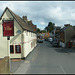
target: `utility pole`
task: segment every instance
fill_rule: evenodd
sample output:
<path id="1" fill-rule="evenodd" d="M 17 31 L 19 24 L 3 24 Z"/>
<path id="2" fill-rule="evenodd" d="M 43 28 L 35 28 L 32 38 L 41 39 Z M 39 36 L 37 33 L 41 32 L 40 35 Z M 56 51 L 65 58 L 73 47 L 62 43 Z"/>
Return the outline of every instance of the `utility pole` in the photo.
<path id="1" fill-rule="evenodd" d="M 9 74 L 11 69 L 10 56 L 10 36 L 14 36 L 14 20 L 2 20 L 3 24 L 2 23 L 3 29 L 3 37 L 7 37 L 7 53 L 8 63 L 9 65 L 8 66 Z"/>
<path id="2" fill-rule="evenodd" d="M 10 58 L 10 36 L 7 36 L 7 53 L 9 66 L 9 73 L 11 69 Z"/>

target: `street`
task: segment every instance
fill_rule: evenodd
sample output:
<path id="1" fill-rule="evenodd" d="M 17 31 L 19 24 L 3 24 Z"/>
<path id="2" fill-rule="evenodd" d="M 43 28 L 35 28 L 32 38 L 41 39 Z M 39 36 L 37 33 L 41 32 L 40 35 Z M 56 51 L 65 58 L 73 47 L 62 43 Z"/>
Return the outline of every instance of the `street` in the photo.
<path id="1" fill-rule="evenodd" d="M 52 47 L 50 43 L 46 41 L 42 42 L 44 43 L 38 43 L 38 44 L 34 49 L 27 57 L 25 60 L 18 68 L 15 72 L 14 74 L 71 74 L 75 73 L 75 52 L 71 52 L 71 51 L 67 49 L 63 49 L 58 47 Z"/>

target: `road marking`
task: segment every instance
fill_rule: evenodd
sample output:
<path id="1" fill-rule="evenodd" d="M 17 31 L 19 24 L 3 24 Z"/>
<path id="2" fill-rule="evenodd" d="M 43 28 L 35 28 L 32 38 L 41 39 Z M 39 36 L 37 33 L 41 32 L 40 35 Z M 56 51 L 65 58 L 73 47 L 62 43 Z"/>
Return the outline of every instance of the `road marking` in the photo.
<path id="1" fill-rule="evenodd" d="M 60 67 L 62 70 L 65 75 L 66 73 L 62 66 L 60 64 Z"/>

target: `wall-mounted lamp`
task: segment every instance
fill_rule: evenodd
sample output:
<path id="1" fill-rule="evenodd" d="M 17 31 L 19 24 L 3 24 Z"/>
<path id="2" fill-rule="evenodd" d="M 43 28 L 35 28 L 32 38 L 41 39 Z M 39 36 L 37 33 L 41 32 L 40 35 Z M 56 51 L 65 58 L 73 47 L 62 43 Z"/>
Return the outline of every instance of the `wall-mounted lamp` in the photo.
<path id="1" fill-rule="evenodd" d="M 17 33 L 20 34 L 22 33 L 21 30 L 18 30 Z"/>

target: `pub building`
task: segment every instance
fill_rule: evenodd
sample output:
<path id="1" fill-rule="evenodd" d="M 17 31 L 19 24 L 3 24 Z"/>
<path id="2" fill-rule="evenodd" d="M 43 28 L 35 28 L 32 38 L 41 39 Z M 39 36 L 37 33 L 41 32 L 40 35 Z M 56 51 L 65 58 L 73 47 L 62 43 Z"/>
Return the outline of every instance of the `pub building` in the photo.
<path id="1" fill-rule="evenodd" d="M 12 12 L 7 6 L 1 16 L 0 21 L 0 58 L 5 58 L 3 57 L 8 56 L 8 50 L 7 52 L 9 46 L 10 58 L 25 58 L 37 45 L 36 29 L 36 25 L 33 24 L 32 21 L 28 21 L 27 18 L 27 16 L 23 16 L 23 18 L 21 18 L 21 17 L 17 15 L 13 12 Z M 7 45 L 8 40 L 10 40 L 10 42 L 8 46 Z M 7 38 L 8 37 L 10 38 Z"/>

